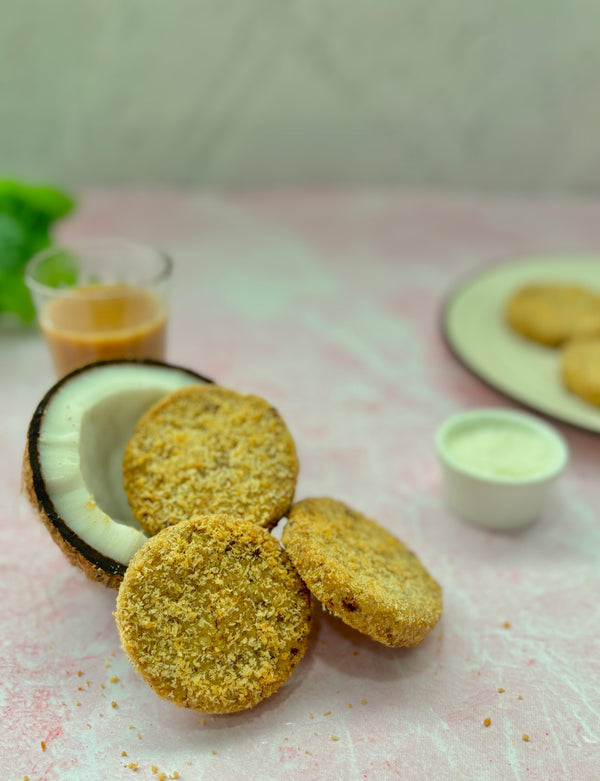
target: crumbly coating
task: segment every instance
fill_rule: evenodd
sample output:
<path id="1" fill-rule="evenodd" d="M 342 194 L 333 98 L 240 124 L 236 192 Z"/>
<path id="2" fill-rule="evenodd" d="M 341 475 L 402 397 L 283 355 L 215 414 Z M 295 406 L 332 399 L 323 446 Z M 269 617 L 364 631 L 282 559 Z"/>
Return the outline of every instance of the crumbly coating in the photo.
<path id="1" fill-rule="evenodd" d="M 554 284 L 538 284 L 524 287 L 512 295 L 507 303 L 505 314 L 507 321 L 512 328 L 525 337 L 549 346 L 557 346 L 572 338 L 587 334 L 600 334 L 600 295 L 589 289 L 576 285 Z"/>
<path id="2" fill-rule="evenodd" d="M 572 340 L 564 345 L 561 351 L 561 377 L 566 388 L 586 401 L 596 406 L 600 406 L 600 337 L 594 338 Z"/>
<path id="3" fill-rule="evenodd" d="M 252 707 L 276 691 L 289 677 L 306 650 L 311 622 L 311 596 L 280 544 L 269 532 L 253 523 L 222 514 L 193 518 L 167 528 L 151 538 L 133 557 L 118 593 L 116 619 L 124 651 L 134 668 L 159 696 L 177 705 L 207 713 L 229 713 Z"/>
<path id="4" fill-rule="evenodd" d="M 282 534 L 282 541 L 293 563 L 310 590 L 325 608 L 359 631 L 388 646 L 414 646 L 420 643 L 439 620 L 442 610 L 441 588 L 418 559 L 406 546 L 378 524 L 339 502 L 329 498 L 309 498 L 294 504 Z"/>
<path id="5" fill-rule="evenodd" d="M 293 499 L 298 472 L 298 461 L 294 441 L 279 413 L 263 399 L 250 395 L 242 395 L 226 388 L 207 384 L 182 388 L 157 403 L 139 421 L 126 449 L 123 467 L 125 490 L 133 513 L 147 534 L 153 535 L 162 528 L 197 514 L 224 513 L 249 520 L 270 529 L 286 514 Z"/>

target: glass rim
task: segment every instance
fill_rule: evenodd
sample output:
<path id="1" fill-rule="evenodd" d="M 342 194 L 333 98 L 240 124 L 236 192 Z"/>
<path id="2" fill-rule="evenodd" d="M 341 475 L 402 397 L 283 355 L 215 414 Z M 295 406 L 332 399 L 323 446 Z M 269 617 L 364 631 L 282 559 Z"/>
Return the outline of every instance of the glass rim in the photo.
<path id="1" fill-rule="evenodd" d="M 165 251 L 144 244 L 116 237 L 105 237 L 107 238 L 89 239 L 52 245 L 44 248 L 35 253 L 27 262 L 24 269 L 24 281 L 30 292 L 57 297 L 70 297 L 78 286 L 64 287 L 51 286 L 37 280 L 33 274 L 33 269 L 49 257 L 65 252 L 84 252 L 88 250 L 96 250 L 104 248 L 115 248 L 122 247 L 141 250 L 151 253 L 154 257 L 162 262 L 162 268 L 136 285 L 142 288 L 151 287 L 168 279 L 173 269 L 173 260 Z M 97 291 L 93 291 L 91 286 L 87 291 L 95 298 L 109 298 L 113 295 L 104 288 L 99 287 Z"/>

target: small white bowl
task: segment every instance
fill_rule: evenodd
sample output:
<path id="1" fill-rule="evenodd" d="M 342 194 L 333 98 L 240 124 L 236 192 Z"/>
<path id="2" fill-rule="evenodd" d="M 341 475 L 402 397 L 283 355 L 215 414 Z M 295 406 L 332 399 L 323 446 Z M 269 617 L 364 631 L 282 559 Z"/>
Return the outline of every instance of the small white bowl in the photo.
<path id="1" fill-rule="evenodd" d="M 436 435 L 436 448 L 442 467 L 445 498 L 450 509 L 468 522 L 496 530 L 512 530 L 531 523 L 540 513 L 548 488 L 566 466 L 569 454 L 566 442 L 556 429 L 533 415 L 505 409 L 482 408 L 458 414 L 452 417 L 441 426 Z"/>

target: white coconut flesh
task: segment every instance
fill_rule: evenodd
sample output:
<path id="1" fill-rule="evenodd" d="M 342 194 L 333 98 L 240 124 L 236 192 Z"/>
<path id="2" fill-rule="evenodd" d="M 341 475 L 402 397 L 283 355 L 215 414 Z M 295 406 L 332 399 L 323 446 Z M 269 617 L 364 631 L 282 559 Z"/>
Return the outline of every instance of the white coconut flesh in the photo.
<path id="1" fill-rule="evenodd" d="M 64 523 L 83 541 L 101 554 L 126 566 L 133 555 L 148 540 L 130 510 L 123 486 L 122 466 L 125 447 L 141 415 L 159 399 L 181 387 L 203 381 L 201 377 L 177 368 L 164 365 L 115 363 L 91 367 L 63 383 L 47 402 L 41 422 L 38 440 L 39 463 L 47 494 Z"/>

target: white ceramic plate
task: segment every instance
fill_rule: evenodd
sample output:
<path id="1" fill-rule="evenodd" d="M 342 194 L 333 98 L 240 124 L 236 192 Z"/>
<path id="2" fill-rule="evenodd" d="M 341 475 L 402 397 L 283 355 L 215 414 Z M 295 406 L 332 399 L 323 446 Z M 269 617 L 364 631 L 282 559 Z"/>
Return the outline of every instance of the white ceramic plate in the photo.
<path id="1" fill-rule="evenodd" d="M 533 283 L 558 282 L 583 284 L 600 291 L 600 258 L 565 257 L 528 257 L 488 268 L 462 283 L 449 297 L 444 307 L 442 325 L 448 345 L 457 358 L 476 375 L 500 392 L 532 409 L 562 421 L 596 432 L 600 432 L 600 409 L 588 404 L 571 393 L 563 386 L 560 376 L 560 350 L 542 346 L 521 337 L 510 329 L 504 320 L 503 309 L 510 295 L 524 285 Z"/>

